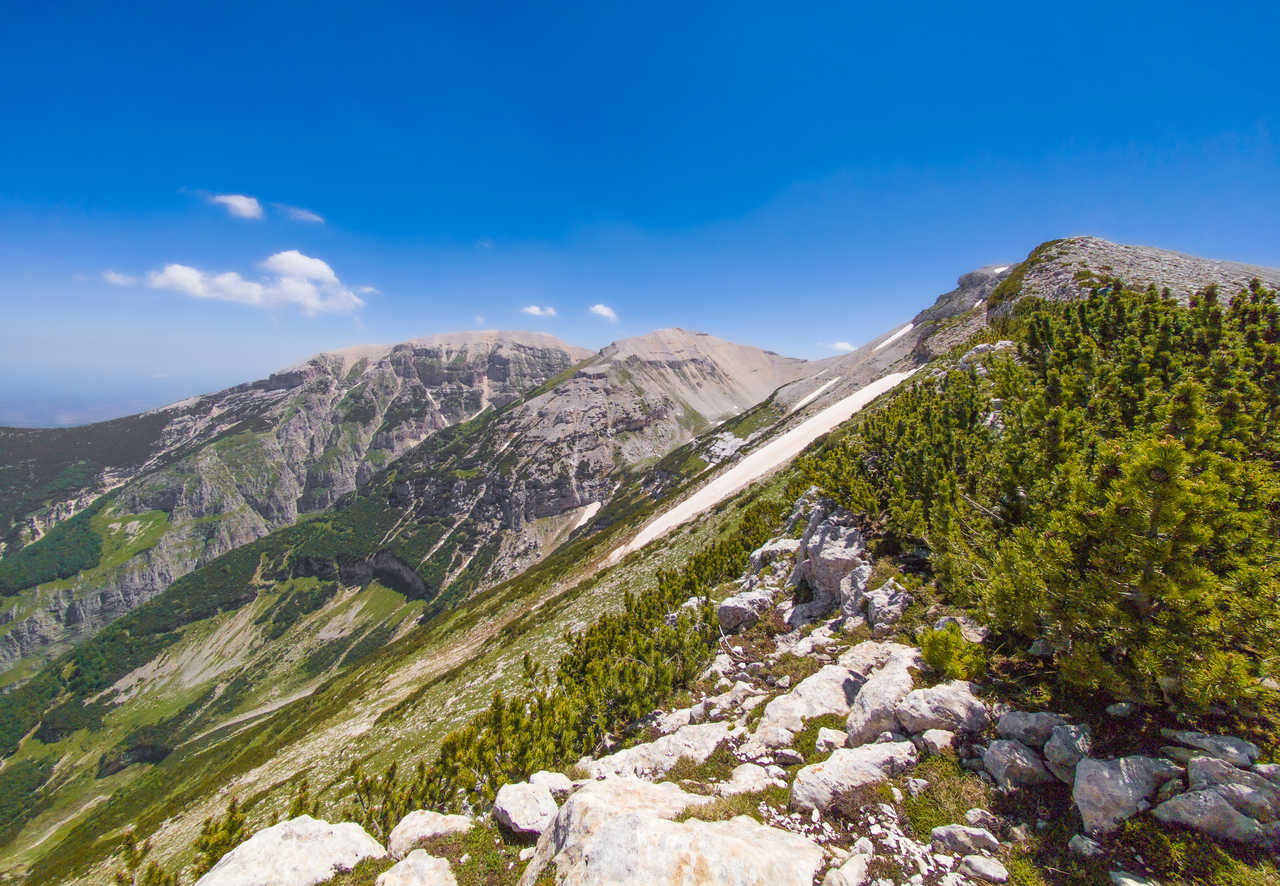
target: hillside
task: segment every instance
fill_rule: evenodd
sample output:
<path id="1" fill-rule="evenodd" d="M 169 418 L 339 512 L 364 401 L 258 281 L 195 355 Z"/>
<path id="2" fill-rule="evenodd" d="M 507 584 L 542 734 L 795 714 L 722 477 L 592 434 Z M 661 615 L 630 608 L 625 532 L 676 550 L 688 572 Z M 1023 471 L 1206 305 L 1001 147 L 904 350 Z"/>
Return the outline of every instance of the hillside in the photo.
<path id="1" fill-rule="evenodd" d="M 1047 244 L 1022 264 L 974 271 L 905 328 L 891 330 L 858 351 L 815 366 L 674 329 L 618 343 L 504 405 L 432 434 L 329 508 L 214 559 L 0 698 L 5 753 L 0 796 L 14 816 L 0 835 L 6 869 L 33 882 L 102 881 L 126 827 L 152 839 L 156 857 L 177 868 L 193 863 L 200 821 L 238 797 L 250 832 L 296 810 L 303 780 L 323 819 L 354 818 L 381 842 L 407 811 L 424 805 L 478 816 L 473 842 L 434 846 L 459 869 L 484 862 L 518 879 L 530 840 L 485 817 L 500 787 L 544 768 L 573 774 L 658 752 L 668 762 L 644 777 L 717 793 L 749 763 L 767 780 L 694 818 L 760 818 L 749 844 L 800 837 L 810 879 L 868 851 L 884 877 L 910 876 L 911 843 L 928 855 L 928 829 L 962 820 L 957 795 L 996 812 L 997 857 L 1021 884 L 1091 882 L 1111 865 L 1152 868 L 1166 882 L 1274 882 L 1275 868 L 1252 848 L 1197 848 L 1210 880 L 1176 879 L 1189 841 L 1159 843 L 1139 818 L 1085 859 L 1066 846 L 1082 825 L 1072 787 L 1053 782 L 1037 805 L 1015 790 L 995 793 L 974 772 L 998 779 L 1004 710 L 1056 711 L 1094 731 L 1096 759 L 1139 753 L 1180 759 L 1160 746 L 1160 728 L 1198 728 L 1252 739 L 1265 757 L 1275 753 L 1274 661 L 1263 652 L 1276 629 L 1273 525 L 1277 311 L 1274 294 L 1170 300 L 1102 280 L 1061 306 L 1025 286 L 1078 255 Z M 795 798 L 816 763 L 877 746 L 852 737 L 853 697 L 830 706 L 829 668 L 845 666 L 861 688 L 887 666 L 880 658 L 855 670 L 870 632 L 917 658 L 907 685 L 924 691 L 957 675 L 978 680 L 985 723 L 956 744 L 959 763 L 920 763 L 937 795 L 909 783 L 924 730 L 901 725 L 912 759 L 877 781 L 886 789 L 840 809 Z M 866 389 L 843 423 L 796 461 L 773 455 L 747 489 L 718 481 L 800 430 L 799 450 L 829 427 L 811 421 Z M 571 875 L 575 848 L 543 838 L 524 877 Z M 862 845 L 875 799 L 894 809 L 895 844 Z M 933 627 L 943 615 L 985 628 L 977 643 Z M 1138 712 L 1131 728 L 1108 726 L 1103 706 L 1125 701 Z M 660 863 L 672 834 L 646 821 L 657 842 L 647 852 Z M 860 567 L 865 593 L 856 599 L 841 581 Z M 794 722 L 784 742 L 763 747 L 774 724 Z M 1203 262 L 1202 286 L 1219 285 L 1219 264 Z M 679 728 L 710 718 L 699 744 Z M 650 747 L 670 732 L 679 752 Z M 833 540 L 859 538 L 847 557 Z M 685 516 L 645 532 L 684 505 Z M 1195 284 L 1191 259 L 1177 285 Z"/>

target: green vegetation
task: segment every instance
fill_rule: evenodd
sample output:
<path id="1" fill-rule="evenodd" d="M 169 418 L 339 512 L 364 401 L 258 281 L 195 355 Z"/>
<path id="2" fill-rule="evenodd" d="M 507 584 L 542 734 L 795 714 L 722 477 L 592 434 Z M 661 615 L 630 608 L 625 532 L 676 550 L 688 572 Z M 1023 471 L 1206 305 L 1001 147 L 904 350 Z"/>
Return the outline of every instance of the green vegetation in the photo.
<path id="1" fill-rule="evenodd" d="M 919 643 L 925 662 L 946 680 L 977 680 L 986 673 L 986 654 L 981 645 L 965 640 L 958 624 L 952 622 L 939 629 L 924 628 L 919 638 Z"/>
<path id="2" fill-rule="evenodd" d="M 1155 292 L 1118 292 L 1069 303 L 1022 303 L 998 331 L 1020 341 L 1016 359 L 1002 353 L 989 360 L 989 372 L 953 371 L 938 382 L 916 383 L 809 462 L 807 474 L 852 509 L 878 517 L 898 545 L 928 547 L 939 586 L 954 602 L 974 606 L 1019 649 L 1038 637 L 1049 642 L 1058 678 L 1074 689 L 1158 702 L 1167 698 L 1198 709 L 1263 701 L 1262 683 L 1277 667 L 1274 641 L 1280 621 L 1280 374 L 1280 315 L 1274 294 L 1255 286 L 1224 305 L 1211 290 L 1185 307 Z"/>
<path id="3" fill-rule="evenodd" d="M 20 590 L 59 578 L 65 578 L 97 565 L 102 554 L 102 539 L 91 527 L 91 520 L 106 502 L 105 497 L 69 519 L 57 524 L 38 540 L 0 559 L 0 596 L 11 595 Z"/>

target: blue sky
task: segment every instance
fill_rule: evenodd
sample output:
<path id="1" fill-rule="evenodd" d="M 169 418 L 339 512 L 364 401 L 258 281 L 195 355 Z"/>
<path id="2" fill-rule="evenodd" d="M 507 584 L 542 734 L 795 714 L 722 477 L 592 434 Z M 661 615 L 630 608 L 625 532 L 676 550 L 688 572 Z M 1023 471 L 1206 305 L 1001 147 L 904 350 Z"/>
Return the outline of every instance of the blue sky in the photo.
<path id="1" fill-rule="evenodd" d="M 1275 4 L 831 4 L 685 3 L 536 5 L 224 2 L 215 4 L 9 4 L 0 34 L 0 408 L 0 423 L 65 423 L 108 417 L 249 379 L 323 349 L 473 327 L 542 329 L 585 347 L 674 324 L 804 357 L 828 356 L 835 342 L 861 343 L 909 317 L 971 267 L 1018 259 L 1043 239 L 1080 233 L 1280 266 L 1280 94 L 1273 64 L 1280 17 Z M 526 306 L 554 307 L 554 317 L 524 314 Z"/>

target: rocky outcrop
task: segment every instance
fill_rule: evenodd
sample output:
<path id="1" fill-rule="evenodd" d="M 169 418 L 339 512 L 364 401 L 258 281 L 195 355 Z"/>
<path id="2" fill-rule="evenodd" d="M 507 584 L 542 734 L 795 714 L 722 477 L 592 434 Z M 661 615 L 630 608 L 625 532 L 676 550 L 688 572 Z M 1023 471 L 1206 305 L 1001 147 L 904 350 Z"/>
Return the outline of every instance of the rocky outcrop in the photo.
<path id="1" fill-rule="evenodd" d="M 311 886 L 329 879 L 340 870 L 353 868 L 364 859 L 385 857 L 387 851 L 355 823 L 330 824 L 304 815 L 263 829 L 230 851 L 209 871 L 197 881 L 196 886 Z"/>

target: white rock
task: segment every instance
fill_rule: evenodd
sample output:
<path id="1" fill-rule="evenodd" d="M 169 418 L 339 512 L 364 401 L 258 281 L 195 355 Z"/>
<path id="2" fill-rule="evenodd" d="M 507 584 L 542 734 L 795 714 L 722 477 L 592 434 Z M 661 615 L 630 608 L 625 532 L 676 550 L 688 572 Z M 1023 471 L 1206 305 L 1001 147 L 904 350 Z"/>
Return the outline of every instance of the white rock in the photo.
<path id="1" fill-rule="evenodd" d="M 751 590 L 740 592 L 729 597 L 720 603 L 717 609 L 717 616 L 722 630 L 727 634 L 733 634 L 746 629 L 755 624 L 761 615 L 771 607 L 773 602 L 773 592 L 765 585 Z"/>
<path id="2" fill-rule="evenodd" d="M 397 824 L 388 837 L 387 849 L 392 857 L 401 859 L 422 841 L 444 835 L 469 832 L 475 823 L 468 815 L 444 814 L 431 810 L 416 810 L 408 814 Z"/>
<path id="3" fill-rule="evenodd" d="M 860 530 L 840 522 L 849 520 L 848 515 L 837 514 L 820 524 L 810 535 L 805 544 L 805 558 L 800 565 L 801 573 L 815 593 L 815 597 L 825 597 L 830 600 L 838 599 L 840 581 L 856 567 L 864 564 L 865 540 Z"/>
<path id="4" fill-rule="evenodd" d="M 706 801 L 669 784 L 651 784 L 630 779 L 610 779 L 588 784 L 569 797 L 550 828 L 542 834 L 533 858 L 520 880 L 521 886 L 533 886 L 548 864 L 556 865 L 556 882 L 562 886 L 666 886 L 670 884 L 720 883 L 736 886 L 770 883 L 780 886 L 809 886 L 823 863 L 822 848 L 802 837 L 760 824 L 744 815 L 729 821 L 709 822 L 694 820 L 677 823 L 669 820 L 691 805 Z"/>
<path id="5" fill-rule="evenodd" d="M 357 824 L 349 822 L 333 824 L 304 815 L 261 830 L 222 857 L 216 865 L 197 881 L 197 886 L 311 886 L 329 879 L 340 870 L 351 869 L 365 859 L 386 857 L 386 850 Z"/>
<path id="6" fill-rule="evenodd" d="M 829 753 L 837 748 L 845 746 L 848 736 L 842 731 L 821 726 L 815 741 L 815 750 L 819 753 Z"/>
<path id="7" fill-rule="evenodd" d="M 759 572 L 762 567 L 781 557 L 788 557 L 796 554 L 800 547 L 800 540 L 792 538 L 778 538 L 767 543 L 751 553 L 750 558 L 752 572 Z"/>
<path id="8" fill-rule="evenodd" d="M 1055 780 L 1035 752 L 1019 741 L 1008 739 L 1000 739 L 991 742 L 983 754 L 983 763 L 985 768 L 995 779 L 998 786 L 1006 790 L 1029 785 L 1049 783 Z"/>
<path id="9" fill-rule="evenodd" d="M 911 742 L 896 742 L 865 745 L 858 748 L 842 748 L 835 751 L 826 761 L 800 768 L 791 787 L 791 807 L 803 810 L 825 810 L 843 793 L 867 785 L 886 781 L 891 777 L 915 765 L 919 755 Z"/>
<path id="10" fill-rule="evenodd" d="M 930 836 L 931 841 L 935 847 L 957 854 L 965 855 L 984 851 L 994 852 L 999 850 L 999 841 L 991 832 L 984 828 L 955 824 L 933 827 Z"/>
<path id="11" fill-rule="evenodd" d="M 927 729 L 919 737 L 923 751 L 932 756 L 955 751 L 957 741 L 955 733 L 947 730 L 939 729 Z"/>
<path id="12" fill-rule="evenodd" d="M 527 783 L 511 783 L 501 787 L 495 797 L 493 809 L 494 817 L 506 828 L 516 834 L 532 835 L 541 834 L 556 816 L 557 806 L 551 792 L 546 786 Z"/>
<path id="13" fill-rule="evenodd" d="M 774 783 L 773 779 L 765 768 L 753 763 L 742 763 L 733 770 L 729 781 L 715 786 L 714 791 L 719 796 L 732 796 L 745 793 L 753 793 L 763 791 Z"/>
<path id="14" fill-rule="evenodd" d="M 977 879 L 996 884 L 1003 884 L 1008 882 L 1009 876 L 1007 869 L 996 859 L 978 855 L 969 855 L 960 860 L 959 871 Z"/>
<path id="15" fill-rule="evenodd" d="M 554 796 L 560 797 L 569 794 L 573 789 L 572 781 L 564 773 L 544 770 L 532 773 L 528 780 L 530 784 L 546 786 Z"/>
<path id="16" fill-rule="evenodd" d="M 974 694 L 972 684 L 957 680 L 924 689 L 912 690 L 897 707 L 896 715 L 899 722 L 908 732 L 915 733 L 930 729 L 945 729 L 956 732 L 979 733 L 990 724 L 990 716 L 984 704 Z"/>
<path id="17" fill-rule="evenodd" d="M 871 854 L 854 853 L 837 868 L 830 869 L 822 881 L 822 886 L 864 886 L 868 880 L 868 865 L 872 858 Z"/>
<path id="18" fill-rule="evenodd" d="M 1065 725 L 1066 721 L 1059 715 L 1046 712 L 1035 712 L 1011 711 L 1000 717 L 996 727 L 998 735 L 1002 738 L 1015 740 L 1029 747 L 1040 749 L 1049 739 L 1055 727 Z"/>
<path id="19" fill-rule="evenodd" d="M 878 636 L 890 632 L 902 617 L 913 598 L 904 588 L 892 578 L 879 587 L 865 593 L 867 622 Z"/>
<path id="20" fill-rule="evenodd" d="M 983 643 L 989 635 L 989 629 L 979 624 L 966 616 L 947 615 L 939 618 L 933 625 L 934 630 L 942 630 L 949 624 L 954 623 L 959 627 L 963 638 L 972 643 Z"/>
<path id="21" fill-rule="evenodd" d="M 990 831 L 1000 828 L 1000 819 L 994 814 L 988 810 L 976 807 L 966 811 L 965 816 L 965 820 L 970 826 L 984 828 Z"/>
<path id="22" fill-rule="evenodd" d="M 1114 886 L 1160 886 L 1157 882 L 1148 878 L 1120 871 L 1110 871 L 1109 878 Z"/>
<path id="23" fill-rule="evenodd" d="M 1241 813 L 1260 821 L 1271 822 L 1280 818 L 1280 788 L 1259 774 L 1239 769 L 1222 760 L 1211 757 L 1197 757 L 1190 760 L 1187 766 L 1188 781 L 1191 790 L 1209 789 L 1220 795 Z"/>
<path id="24" fill-rule="evenodd" d="M 1181 768 L 1165 760 L 1143 756 L 1130 756 L 1113 760 L 1083 759 L 1077 764 L 1073 789 L 1073 799 L 1082 817 L 1086 832 L 1090 834 L 1107 833 L 1141 810 L 1164 781 L 1182 775 Z"/>
<path id="25" fill-rule="evenodd" d="M 858 691 L 846 720 L 847 738 L 849 745 L 855 747 L 872 739 L 885 730 L 891 730 L 897 727 L 896 708 L 915 686 L 908 662 L 899 656 L 873 672 Z"/>
<path id="26" fill-rule="evenodd" d="M 719 743 L 727 738 L 729 731 L 728 723 L 708 723 L 685 726 L 652 742 L 634 746 L 586 763 L 584 767 L 592 778 L 626 775 L 660 775 L 666 773 L 683 757 L 699 764 L 709 758 Z"/>
<path id="27" fill-rule="evenodd" d="M 807 720 L 830 714 L 847 715 L 861 684 L 848 669 L 838 665 L 827 665 L 805 679 L 788 693 L 774 698 L 766 705 L 755 734 L 768 747 L 779 747 L 790 743 L 790 737 L 803 729 Z M 785 740 L 777 742 L 785 734 Z"/>
<path id="28" fill-rule="evenodd" d="M 908 777 L 905 782 L 908 792 L 912 797 L 917 797 L 926 790 L 928 789 L 930 783 L 926 779 Z"/>
<path id="29" fill-rule="evenodd" d="M 391 868 L 379 875 L 375 882 L 375 886 L 456 886 L 456 880 L 446 859 L 429 855 L 425 850 L 415 849 Z"/>

